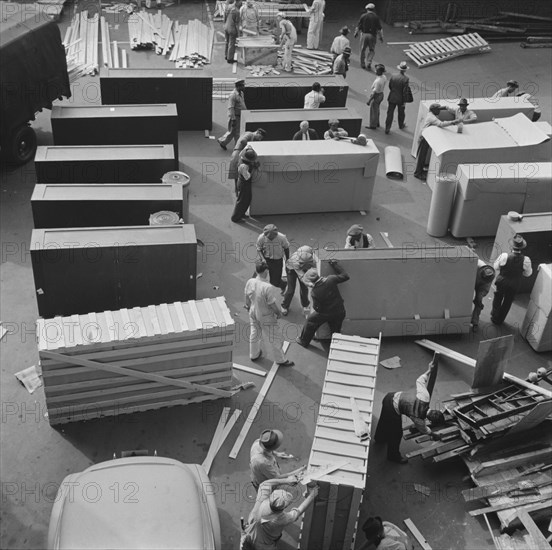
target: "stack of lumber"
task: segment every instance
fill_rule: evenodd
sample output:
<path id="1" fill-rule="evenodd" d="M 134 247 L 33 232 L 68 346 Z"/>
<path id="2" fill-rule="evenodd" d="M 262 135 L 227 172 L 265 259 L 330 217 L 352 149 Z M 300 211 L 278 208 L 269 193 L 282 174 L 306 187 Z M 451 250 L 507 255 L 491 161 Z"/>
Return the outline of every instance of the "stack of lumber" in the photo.
<path id="1" fill-rule="evenodd" d="M 173 303 L 38 320 L 37 327 L 38 346 L 50 424 L 56 424 L 129 413 L 197 402 L 231 396 L 234 322 L 223 297 L 212 299 Z"/>
<path id="2" fill-rule="evenodd" d="M 149 49 L 154 49 L 158 55 L 167 51 L 174 43 L 174 35 L 170 33 L 174 22 L 159 10 L 155 15 L 142 10 L 131 15 L 128 19 L 128 27 L 130 47 L 132 49 L 144 48 Z"/>
<path id="3" fill-rule="evenodd" d="M 327 75 L 332 73 L 333 61 L 333 54 L 327 52 L 315 50 L 308 50 L 299 46 L 294 46 L 292 54 L 292 60 L 293 72 L 298 74 L 315 75 Z M 280 59 L 283 55 L 283 52 L 280 52 Z"/>
<path id="4" fill-rule="evenodd" d="M 259 11 L 259 18 L 265 22 L 270 22 L 274 21 L 278 12 L 284 12 L 288 18 L 309 18 L 310 15 L 305 4 L 273 3 L 275 2 L 256 2 L 255 4 Z M 224 19 L 225 11 L 228 4 L 222 0 L 216 0 L 215 10 L 213 14 L 213 19 L 219 21 Z"/>
<path id="5" fill-rule="evenodd" d="M 419 42 L 410 44 L 408 49 L 404 50 L 407 56 L 414 61 L 419 68 L 423 68 L 435 64 L 444 62 L 457 57 L 472 54 L 485 53 L 490 52 L 491 49 L 488 43 L 477 33 L 454 36 L 453 37 L 423 42 Z"/>
<path id="6" fill-rule="evenodd" d="M 69 27 L 67 29 L 63 42 L 66 52 L 68 72 L 70 82 L 73 82 L 81 76 L 87 74 L 94 75 L 98 70 L 98 48 L 99 18 L 96 13 L 92 18 L 88 19 L 88 12 L 85 10 L 74 16 Z"/>
<path id="7" fill-rule="evenodd" d="M 214 29 L 208 26 L 203 24 L 198 20 L 190 20 L 187 25 L 175 25 L 174 37 L 175 43 L 169 59 L 176 62 L 176 66 L 182 68 L 200 68 L 204 65 L 210 63 L 211 59 L 214 34 Z"/>

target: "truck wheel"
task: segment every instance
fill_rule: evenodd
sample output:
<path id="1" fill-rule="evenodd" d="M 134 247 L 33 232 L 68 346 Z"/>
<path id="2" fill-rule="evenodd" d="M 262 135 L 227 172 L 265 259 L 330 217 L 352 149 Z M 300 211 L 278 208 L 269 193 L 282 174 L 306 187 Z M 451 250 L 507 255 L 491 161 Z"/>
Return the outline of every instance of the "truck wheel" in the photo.
<path id="1" fill-rule="evenodd" d="M 24 164 L 33 158 L 36 152 L 37 144 L 37 140 L 35 132 L 30 126 L 25 125 L 20 127 L 13 132 L 10 146 L 9 155 L 11 161 L 17 164 Z"/>

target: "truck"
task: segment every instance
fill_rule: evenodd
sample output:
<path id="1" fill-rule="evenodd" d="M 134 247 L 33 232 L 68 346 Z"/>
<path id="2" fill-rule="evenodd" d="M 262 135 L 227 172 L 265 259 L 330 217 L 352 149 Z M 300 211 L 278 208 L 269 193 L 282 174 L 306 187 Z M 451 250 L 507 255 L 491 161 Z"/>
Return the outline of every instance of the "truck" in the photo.
<path id="1" fill-rule="evenodd" d="M 45 13 L 34 10 L 20 10 L 1 19 L 0 27 L 0 154 L 8 161 L 17 164 L 26 163 L 35 156 L 37 141 L 36 135 L 30 124 L 39 111 L 52 108 L 52 102 L 56 99 L 69 98 L 71 94 L 65 51 L 57 23 L 46 17 Z"/>

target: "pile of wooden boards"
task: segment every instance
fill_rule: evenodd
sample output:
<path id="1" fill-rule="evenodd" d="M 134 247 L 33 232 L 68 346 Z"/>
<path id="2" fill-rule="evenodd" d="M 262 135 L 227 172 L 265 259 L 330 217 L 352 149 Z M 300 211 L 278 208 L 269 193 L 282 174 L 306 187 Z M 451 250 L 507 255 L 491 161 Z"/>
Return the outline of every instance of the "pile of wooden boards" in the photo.
<path id="1" fill-rule="evenodd" d="M 265 22 L 269 22 L 274 21 L 278 12 L 282 12 L 286 14 L 287 17 L 292 19 L 297 18 L 309 18 L 310 14 L 307 10 L 306 4 L 293 4 L 285 3 L 263 2 L 254 2 L 259 12 L 259 18 Z M 216 21 L 224 20 L 225 11 L 228 5 L 224 0 L 216 0 L 215 10 L 213 14 L 213 19 Z"/>
<path id="2" fill-rule="evenodd" d="M 81 76 L 87 74 L 94 75 L 98 70 L 98 48 L 99 18 L 96 13 L 92 18 L 88 18 L 88 11 L 85 10 L 75 15 L 66 31 L 63 42 L 66 52 L 67 65 L 70 82 L 73 82 Z"/>
<path id="3" fill-rule="evenodd" d="M 103 15 L 100 19 L 100 24 L 102 36 L 102 47 L 103 67 L 122 68 L 128 68 L 128 59 L 126 50 L 121 50 L 120 55 L 117 40 L 111 43 L 109 29 L 109 25 Z M 119 61 L 119 56 L 122 59 Z"/>
<path id="4" fill-rule="evenodd" d="M 419 68 L 422 68 L 462 56 L 470 54 L 488 53 L 491 49 L 488 43 L 476 33 L 423 42 L 411 43 L 408 49 L 404 50 L 407 56 L 414 61 Z"/>
<path id="5" fill-rule="evenodd" d="M 143 10 L 131 15 L 128 20 L 129 39 L 132 49 L 144 48 L 149 49 L 154 49 L 158 55 L 166 55 L 170 53 L 169 60 L 175 62 L 177 68 L 200 68 L 209 63 L 211 59 L 214 33 L 213 29 L 197 20 L 191 20 L 185 25 L 172 20 L 160 11 L 154 15 Z"/>
<path id="6" fill-rule="evenodd" d="M 334 55 L 328 52 L 314 50 L 310 50 L 298 46 L 294 46 L 292 54 L 292 60 L 293 72 L 298 74 L 315 75 L 327 75 L 332 73 Z M 282 57 L 282 51 L 279 56 Z"/>

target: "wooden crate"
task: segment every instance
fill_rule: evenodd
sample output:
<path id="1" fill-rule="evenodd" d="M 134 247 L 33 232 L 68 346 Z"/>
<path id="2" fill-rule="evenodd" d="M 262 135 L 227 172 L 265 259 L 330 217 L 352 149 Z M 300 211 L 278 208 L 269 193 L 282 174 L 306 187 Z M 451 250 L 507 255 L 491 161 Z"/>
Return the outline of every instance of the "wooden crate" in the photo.
<path id="1" fill-rule="evenodd" d="M 242 44 L 238 47 L 238 61 L 246 66 L 253 65 L 265 65 L 276 66 L 279 46 L 277 45 Z"/>
<path id="2" fill-rule="evenodd" d="M 50 424 L 65 423 L 217 399 L 232 394 L 227 390 L 231 387 L 234 321 L 226 305 L 224 296 L 213 299 L 173 303 L 38 320 L 37 325 L 38 346 Z M 161 376 L 165 380 L 153 381 L 137 377 L 132 370 Z M 188 388 L 174 385 L 171 379 L 188 383 Z M 76 363 L 82 360 L 94 362 L 87 365 Z M 121 374 L 117 369 L 123 367 L 128 373 Z M 215 392 L 205 391 L 205 385 Z"/>
<path id="3" fill-rule="evenodd" d="M 299 550 L 316 550 L 349 549 L 354 545 L 359 511 L 367 478 L 369 440 L 363 442 L 355 435 L 350 397 L 354 397 L 370 432 L 377 369 L 381 339 L 372 339 L 334 334 L 332 339 L 325 378 L 309 462 L 309 469 L 346 460 L 350 463 L 319 480 L 320 492 L 314 503 L 305 514 L 301 530 Z"/>

